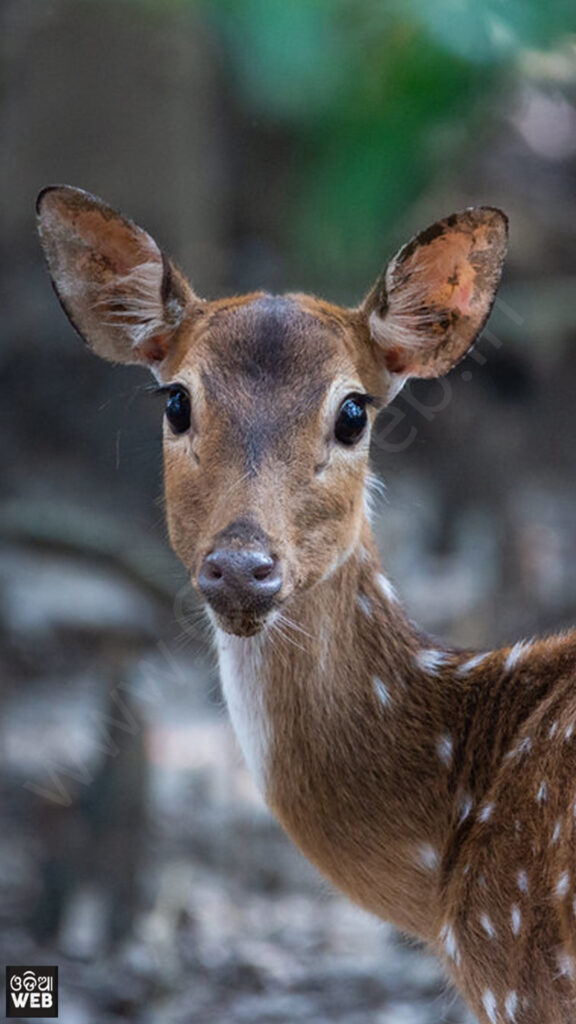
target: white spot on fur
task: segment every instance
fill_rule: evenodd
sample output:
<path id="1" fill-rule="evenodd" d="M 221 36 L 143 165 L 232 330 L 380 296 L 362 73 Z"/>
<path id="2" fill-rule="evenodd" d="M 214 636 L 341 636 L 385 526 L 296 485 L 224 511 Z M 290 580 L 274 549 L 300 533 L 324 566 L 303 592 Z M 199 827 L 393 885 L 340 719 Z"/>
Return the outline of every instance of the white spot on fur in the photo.
<path id="1" fill-rule="evenodd" d="M 399 599 L 394 587 L 385 575 L 381 573 L 376 573 L 376 583 L 385 598 L 392 603 L 397 603 Z"/>
<path id="2" fill-rule="evenodd" d="M 432 649 L 425 649 L 418 652 L 416 656 L 416 662 L 421 668 L 433 675 L 437 675 L 440 669 L 450 661 L 451 655 L 443 651 Z"/>
<path id="3" fill-rule="evenodd" d="M 575 963 L 574 958 L 563 950 L 562 950 L 557 957 L 558 969 L 560 976 L 565 976 L 574 979 L 575 975 Z"/>
<path id="4" fill-rule="evenodd" d="M 533 744 L 532 740 L 530 736 L 525 736 L 520 742 L 510 753 L 510 756 L 514 756 L 516 755 L 521 756 L 529 753 L 532 749 Z"/>
<path id="5" fill-rule="evenodd" d="M 488 821 L 491 817 L 493 812 L 494 807 L 494 803 L 487 803 L 481 810 L 478 816 L 478 820 L 483 823 Z"/>
<path id="6" fill-rule="evenodd" d="M 519 870 L 517 876 L 517 884 L 519 889 L 524 893 L 528 893 L 529 889 L 529 881 L 527 873 L 525 870 Z"/>
<path id="7" fill-rule="evenodd" d="M 514 935 L 516 936 L 520 933 L 522 921 L 522 916 L 520 908 L 516 904 L 511 907 L 511 928 Z"/>
<path id="8" fill-rule="evenodd" d="M 428 870 L 434 870 L 438 867 L 440 859 L 438 850 L 432 844 L 423 844 L 419 847 L 418 858 L 421 864 Z"/>
<path id="9" fill-rule="evenodd" d="M 453 742 L 452 737 L 448 734 L 442 736 L 437 740 L 436 747 L 439 758 L 448 768 L 452 762 L 453 750 Z"/>
<path id="10" fill-rule="evenodd" d="M 520 660 L 530 650 L 532 645 L 531 641 L 519 641 L 511 648 L 505 660 L 504 666 L 506 671 L 509 672 L 515 668 Z"/>
<path id="11" fill-rule="evenodd" d="M 368 617 L 372 617 L 372 603 L 366 595 L 359 593 L 357 596 L 357 602 L 358 606 L 363 613 Z"/>
<path id="12" fill-rule="evenodd" d="M 555 887 L 555 893 L 558 898 L 562 898 L 567 894 L 569 887 L 570 881 L 570 877 L 568 871 L 564 871 L 559 877 Z"/>
<path id="13" fill-rule="evenodd" d="M 507 1019 L 513 1022 L 516 1022 L 516 1014 L 518 1006 L 518 999 L 516 991 L 509 991 L 505 999 L 505 1014 Z"/>
<path id="14" fill-rule="evenodd" d="M 469 659 L 460 665 L 457 670 L 457 674 L 460 676 L 464 676 L 471 672 L 482 663 L 485 659 L 489 657 L 489 652 L 485 652 L 474 656 Z"/>
<path id="15" fill-rule="evenodd" d="M 377 697 L 382 706 L 387 707 L 391 705 L 391 698 L 389 690 L 385 683 L 378 677 L 373 677 L 373 686 Z"/>
<path id="16" fill-rule="evenodd" d="M 546 781 L 542 780 L 538 789 L 536 798 L 539 803 L 546 802 L 548 797 L 548 787 Z"/>
<path id="17" fill-rule="evenodd" d="M 265 712 L 263 699 L 262 668 L 262 653 L 265 640 L 262 634 L 248 638 L 236 637 L 216 628 L 216 639 L 222 688 L 234 730 L 248 767 L 261 791 L 265 792 L 266 784 L 267 758 L 270 739 L 270 725 Z"/>
<path id="18" fill-rule="evenodd" d="M 440 934 L 440 939 L 442 942 L 446 955 L 458 965 L 460 961 L 460 954 L 455 934 L 451 925 L 447 921 L 442 927 Z"/>
<path id="19" fill-rule="evenodd" d="M 484 930 L 490 939 L 494 939 L 496 933 L 491 919 L 487 913 L 483 913 L 480 918 L 480 922 Z"/>
<path id="20" fill-rule="evenodd" d="M 551 724 L 551 725 L 549 729 L 548 735 L 550 739 L 552 739 L 556 733 L 558 729 L 558 722 L 556 721 Z"/>
<path id="21" fill-rule="evenodd" d="M 462 799 L 460 803 L 460 809 L 459 822 L 462 823 L 470 814 L 474 804 L 474 802 L 470 795 L 466 794 Z"/>
<path id="22" fill-rule="evenodd" d="M 490 990 L 486 990 L 482 997 L 482 1003 L 487 1016 L 491 1024 L 496 1024 L 497 1019 L 496 1014 L 497 1002 L 494 993 Z"/>
<path id="23" fill-rule="evenodd" d="M 570 723 L 567 727 L 565 731 L 564 737 L 566 741 L 570 740 L 573 734 L 574 730 L 574 723 Z"/>
<path id="24" fill-rule="evenodd" d="M 553 832 L 551 841 L 552 845 L 556 844 L 561 836 L 562 823 L 560 819 L 556 821 Z"/>

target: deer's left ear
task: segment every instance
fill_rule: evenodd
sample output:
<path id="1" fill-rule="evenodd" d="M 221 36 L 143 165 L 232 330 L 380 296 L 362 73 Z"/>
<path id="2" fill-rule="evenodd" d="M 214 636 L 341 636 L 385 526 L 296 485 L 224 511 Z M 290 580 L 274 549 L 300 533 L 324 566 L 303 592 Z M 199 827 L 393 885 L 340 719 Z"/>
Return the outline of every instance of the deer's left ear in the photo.
<path id="1" fill-rule="evenodd" d="M 372 338 L 383 351 L 386 368 L 392 376 L 392 393 L 397 392 L 408 377 L 436 377 L 447 373 L 470 349 L 486 321 L 495 298 L 507 245 L 507 218 L 500 210 L 488 207 L 470 208 L 440 221 L 419 234 L 398 252 L 368 295 L 362 307 L 368 317 Z"/>

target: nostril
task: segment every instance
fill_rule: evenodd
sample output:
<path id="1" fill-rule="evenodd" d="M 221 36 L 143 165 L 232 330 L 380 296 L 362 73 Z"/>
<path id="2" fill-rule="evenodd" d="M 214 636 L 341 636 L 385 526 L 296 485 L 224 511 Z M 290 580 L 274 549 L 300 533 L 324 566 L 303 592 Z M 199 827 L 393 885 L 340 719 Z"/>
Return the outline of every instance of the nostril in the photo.
<path id="1" fill-rule="evenodd" d="M 217 552 L 213 552 L 205 557 L 202 568 L 202 574 L 206 580 L 214 582 L 222 579 L 225 573 L 226 563 L 221 554 Z"/>
<path id="2" fill-rule="evenodd" d="M 276 564 L 276 559 L 268 558 L 260 564 L 253 566 L 251 573 L 252 577 L 257 581 L 263 581 L 269 578 Z"/>
<path id="3" fill-rule="evenodd" d="M 205 576 L 210 580 L 220 580 L 223 575 L 221 568 L 217 565 L 213 563 L 209 563 L 205 565 L 204 570 Z"/>

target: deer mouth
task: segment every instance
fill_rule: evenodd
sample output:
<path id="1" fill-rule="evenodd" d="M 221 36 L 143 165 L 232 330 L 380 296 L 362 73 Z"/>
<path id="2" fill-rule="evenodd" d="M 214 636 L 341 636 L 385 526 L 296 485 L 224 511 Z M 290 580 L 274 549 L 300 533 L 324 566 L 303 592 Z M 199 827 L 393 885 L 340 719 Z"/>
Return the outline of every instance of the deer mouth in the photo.
<path id="1" fill-rule="evenodd" d="M 269 612 L 264 615 L 258 616 L 240 610 L 236 612 L 219 613 L 211 609 L 211 617 L 213 622 L 222 630 L 227 633 L 240 637 L 247 638 L 255 635 L 263 631 L 270 623 L 273 616 L 273 612 Z"/>

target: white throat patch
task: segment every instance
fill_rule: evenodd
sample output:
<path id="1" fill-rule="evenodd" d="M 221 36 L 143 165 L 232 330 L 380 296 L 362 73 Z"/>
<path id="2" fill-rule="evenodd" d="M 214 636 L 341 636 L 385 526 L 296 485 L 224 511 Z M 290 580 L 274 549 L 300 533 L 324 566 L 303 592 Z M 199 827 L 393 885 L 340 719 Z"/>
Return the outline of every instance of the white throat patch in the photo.
<path id="1" fill-rule="evenodd" d="M 221 684 L 235 734 L 249 769 L 261 793 L 265 793 L 271 730 L 264 706 L 262 669 L 264 638 L 262 634 L 246 638 L 237 637 L 216 628 L 216 636 Z"/>

